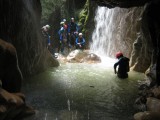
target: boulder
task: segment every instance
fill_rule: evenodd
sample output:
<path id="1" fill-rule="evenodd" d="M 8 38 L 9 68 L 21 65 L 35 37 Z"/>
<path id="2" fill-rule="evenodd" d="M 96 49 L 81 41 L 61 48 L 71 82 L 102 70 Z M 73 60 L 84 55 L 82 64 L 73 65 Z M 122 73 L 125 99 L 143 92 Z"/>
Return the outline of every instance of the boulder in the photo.
<path id="1" fill-rule="evenodd" d="M 83 62 L 92 63 L 100 63 L 101 62 L 101 58 L 97 55 L 93 53 L 91 53 L 87 55 L 83 60 Z"/>
<path id="2" fill-rule="evenodd" d="M 93 53 L 88 53 L 90 52 L 86 50 L 86 51 L 79 50 L 75 50 L 70 53 L 69 54 L 67 57 L 67 61 L 70 62 L 86 63 L 100 63 L 101 61 L 100 57 L 97 55 Z"/>
<path id="3" fill-rule="evenodd" d="M 160 113 L 158 112 L 154 112 L 146 111 L 144 112 L 140 112 L 135 114 L 134 116 L 134 120 L 160 120 Z"/>
<path id="4" fill-rule="evenodd" d="M 160 98 L 160 86 L 158 87 L 157 87 L 151 90 L 154 95 L 154 97 L 158 98 L 159 100 Z"/>
<path id="5" fill-rule="evenodd" d="M 21 118 L 25 117 L 29 115 L 35 114 L 35 110 L 31 107 L 27 106 L 25 102 L 25 96 L 21 93 L 10 93 L 5 90 L 1 88 L 0 89 L 0 102 L 1 100 L 0 105 L 0 120 L 8 120 Z"/>
<path id="6" fill-rule="evenodd" d="M 147 104 L 146 102 L 147 108 L 147 110 L 150 111 L 155 112 L 159 112 L 160 114 L 160 100 L 152 97 L 148 97 L 150 98 L 147 98 Z"/>
<path id="7" fill-rule="evenodd" d="M 77 50 L 71 51 L 67 57 L 67 61 L 70 62 L 74 62 L 72 63 L 77 62 L 82 62 L 84 58 L 89 54 L 85 52 L 84 52 L 81 50 L 75 49 Z"/>

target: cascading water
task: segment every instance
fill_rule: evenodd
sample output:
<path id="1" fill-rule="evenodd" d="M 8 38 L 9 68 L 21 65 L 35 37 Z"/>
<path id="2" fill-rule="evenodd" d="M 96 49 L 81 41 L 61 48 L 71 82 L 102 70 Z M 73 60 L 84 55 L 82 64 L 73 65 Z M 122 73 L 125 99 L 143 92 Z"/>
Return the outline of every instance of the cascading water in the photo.
<path id="1" fill-rule="evenodd" d="M 137 34 L 140 30 L 141 17 L 143 12 L 143 9 L 145 8 L 132 8 L 128 9 L 120 8 L 109 9 L 105 7 L 98 7 L 96 12 L 95 21 L 96 24 L 95 29 L 92 36 L 92 41 L 93 41 L 90 46 L 92 52 L 93 52 L 101 56 L 106 56 L 113 57 L 114 54 L 118 51 L 122 51 L 125 55 L 129 57 L 132 50 L 132 46 L 131 46 L 136 38 Z"/>

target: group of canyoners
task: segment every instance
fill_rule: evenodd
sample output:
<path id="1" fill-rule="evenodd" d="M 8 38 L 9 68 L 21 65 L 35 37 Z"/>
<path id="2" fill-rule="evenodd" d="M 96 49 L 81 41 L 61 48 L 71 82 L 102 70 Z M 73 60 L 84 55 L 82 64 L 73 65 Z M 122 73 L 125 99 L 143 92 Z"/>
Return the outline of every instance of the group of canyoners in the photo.
<path id="1" fill-rule="evenodd" d="M 58 53 L 64 54 L 64 48 L 66 47 L 71 50 L 71 48 L 79 49 L 84 50 L 85 48 L 85 40 L 82 33 L 80 32 L 79 31 L 79 27 L 76 23 L 74 18 L 71 18 L 71 20 L 69 24 L 67 24 L 66 19 L 63 19 L 60 23 L 60 28 L 58 32 L 59 38 L 59 42 Z M 130 68 L 129 67 L 129 58 L 125 57 L 124 57 L 122 52 L 118 52 L 116 55 L 116 57 L 118 60 L 119 61 L 114 64 L 114 69 L 115 75 L 116 73 L 118 77 L 123 79 L 124 78 L 128 78 L 128 73 Z M 48 33 L 49 28 L 50 30 L 50 26 L 48 25 L 46 25 L 42 27 L 42 33 L 47 42 L 47 47 L 51 45 L 50 40 L 50 35 Z M 117 67 L 118 65 L 118 69 L 117 71 Z"/>
<path id="2" fill-rule="evenodd" d="M 79 32 L 79 27 L 75 21 L 74 17 L 73 19 L 72 17 L 71 20 L 68 25 L 65 18 L 60 23 L 60 28 L 57 34 L 59 35 L 59 42 L 58 49 L 58 53 L 64 54 L 64 48 L 67 47 L 70 51 L 72 48 L 84 50 L 85 48 L 85 40 L 83 36 L 82 32 Z M 49 47 L 51 44 L 50 40 L 50 36 L 48 32 L 50 28 L 50 26 L 48 25 L 46 25 L 42 27 L 42 33 L 47 43 L 47 47 Z"/>

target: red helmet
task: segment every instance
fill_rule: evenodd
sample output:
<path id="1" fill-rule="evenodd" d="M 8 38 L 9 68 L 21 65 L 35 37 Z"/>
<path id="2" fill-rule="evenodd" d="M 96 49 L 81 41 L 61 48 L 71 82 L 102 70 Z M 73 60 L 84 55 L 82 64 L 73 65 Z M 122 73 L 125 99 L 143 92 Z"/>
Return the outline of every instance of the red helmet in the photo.
<path id="1" fill-rule="evenodd" d="M 116 58 L 120 58 L 118 57 L 123 56 L 123 53 L 121 52 L 117 52 L 116 54 Z"/>

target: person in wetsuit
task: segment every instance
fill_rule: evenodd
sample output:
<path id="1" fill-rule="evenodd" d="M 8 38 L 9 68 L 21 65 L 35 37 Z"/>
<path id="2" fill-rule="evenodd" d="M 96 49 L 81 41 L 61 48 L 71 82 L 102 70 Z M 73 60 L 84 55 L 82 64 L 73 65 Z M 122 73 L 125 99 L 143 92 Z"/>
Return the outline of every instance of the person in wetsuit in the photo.
<path id="1" fill-rule="evenodd" d="M 115 75 L 116 73 L 118 77 L 124 79 L 124 78 L 128 78 L 129 66 L 129 58 L 122 56 L 124 55 L 120 52 L 119 51 L 116 55 L 116 57 L 118 60 L 119 61 L 114 64 L 114 69 Z M 117 65 L 118 67 L 118 72 L 117 69 Z"/>
<path id="2" fill-rule="evenodd" d="M 71 18 L 71 21 L 68 25 L 68 33 L 69 43 L 68 41 L 69 45 L 70 49 L 71 48 L 75 46 L 75 41 L 77 37 L 79 29 L 78 25 L 77 24 L 74 19 L 75 18 Z"/>
<path id="3" fill-rule="evenodd" d="M 85 46 L 85 40 L 82 33 L 79 33 L 79 37 L 75 39 L 77 40 L 75 41 L 76 45 L 76 49 L 79 49 L 84 50 Z"/>

